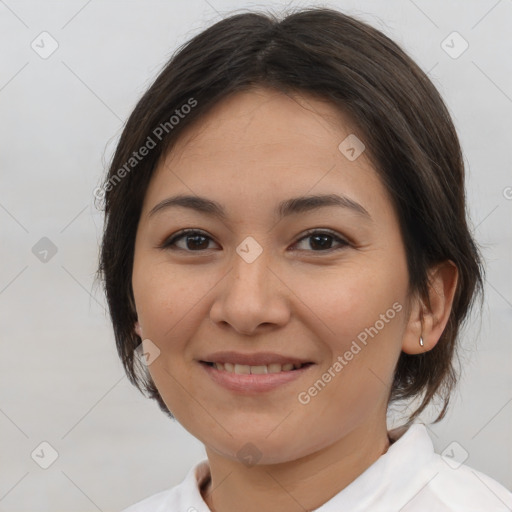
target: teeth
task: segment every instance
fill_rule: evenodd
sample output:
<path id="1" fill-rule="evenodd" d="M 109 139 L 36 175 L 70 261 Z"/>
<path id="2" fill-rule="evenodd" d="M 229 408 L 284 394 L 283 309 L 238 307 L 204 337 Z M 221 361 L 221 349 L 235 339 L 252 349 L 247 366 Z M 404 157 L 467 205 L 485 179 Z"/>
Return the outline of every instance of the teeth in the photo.
<path id="1" fill-rule="evenodd" d="M 268 373 L 268 369 L 266 365 L 261 365 L 263 366 L 251 366 L 250 369 L 250 373 L 253 374 L 266 374 Z"/>
<path id="2" fill-rule="evenodd" d="M 251 367 L 246 365 L 235 364 L 234 367 L 234 373 L 239 374 L 250 374 L 251 372 Z"/>
<path id="3" fill-rule="evenodd" d="M 278 363 L 272 363 L 267 366 L 268 368 L 268 373 L 277 373 L 282 371 L 282 365 Z"/>
<path id="4" fill-rule="evenodd" d="M 300 364 L 287 363 L 282 365 L 278 363 L 273 363 L 266 365 L 253 366 L 228 363 L 214 363 L 215 369 L 222 371 L 226 371 L 230 373 L 243 374 L 267 374 L 276 373 L 284 371 L 291 371 L 302 367 L 304 365 Z"/>

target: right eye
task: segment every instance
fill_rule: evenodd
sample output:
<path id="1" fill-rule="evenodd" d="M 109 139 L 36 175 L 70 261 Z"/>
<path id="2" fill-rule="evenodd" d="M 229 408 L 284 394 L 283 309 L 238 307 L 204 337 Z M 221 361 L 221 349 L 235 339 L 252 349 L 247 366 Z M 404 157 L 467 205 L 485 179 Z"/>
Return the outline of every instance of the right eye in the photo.
<path id="1" fill-rule="evenodd" d="M 182 250 L 188 252 L 201 252 L 207 249 L 208 241 L 212 241 L 211 237 L 200 231 L 189 229 L 187 230 L 183 230 L 173 235 L 168 239 L 164 241 L 160 248 L 174 250 Z M 183 240 L 184 240 L 184 247 L 177 246 L 177 242 Z"/>

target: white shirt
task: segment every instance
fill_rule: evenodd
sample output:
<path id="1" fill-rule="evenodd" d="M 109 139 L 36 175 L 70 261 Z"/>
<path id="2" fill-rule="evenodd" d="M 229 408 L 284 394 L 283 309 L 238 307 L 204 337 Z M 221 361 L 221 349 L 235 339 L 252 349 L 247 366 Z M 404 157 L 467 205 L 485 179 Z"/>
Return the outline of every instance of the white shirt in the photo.
<path id="1" fill-rule="evenodd" d="M 508 512 L 512 511 L 512 493 L 494 479 L 466 465 L 457 463 L 450 448 L 445 457 L 436 454 L 425 425 L 416 422 L 404 432 L 397 429 L 388 433 L 395 443 L 357 478 L 314 512 Z M 211 512 L 201 495 L 200 488 L 210 475 L 208 460 L 204 459 L 193 467 L 179 485 L 151 496 L 123 510 L 122 512 Z"/>

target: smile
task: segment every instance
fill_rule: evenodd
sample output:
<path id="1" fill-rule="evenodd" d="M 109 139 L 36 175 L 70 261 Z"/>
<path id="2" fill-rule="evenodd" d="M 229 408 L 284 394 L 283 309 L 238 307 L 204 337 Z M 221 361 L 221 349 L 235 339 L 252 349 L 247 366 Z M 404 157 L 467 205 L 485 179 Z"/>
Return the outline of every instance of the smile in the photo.
<path id="1" fill-rule="evenodd" d="M 286 371 L 292 371 L 313 363 L 297 363 L 299 364 L 287 363 L 283 364 L 277 363 L 273 363 L 266 365 L 261 365 L 253 366 L 241 364 L 235 364 L 227 362 L 225 363 L 212 363 L 204 362 L 211 366 L 215 366 L 216 370 L 225 371 L 230 373 L 243 374 L 271 374 Z"/>
<path id="2" fill-rule="evenodd" d="M 275 363 L 264 365 L 253 366 L 229 363 L 211 363 L 200 361 L 201 367 L 205 370 L 212 381 L 224 388 L 236 393 L 245 394 L 254 394 L 274 390 L 299 378 L 309 371 L 314 365 L 314 363 L 287 363 L 283 364 Z"/>

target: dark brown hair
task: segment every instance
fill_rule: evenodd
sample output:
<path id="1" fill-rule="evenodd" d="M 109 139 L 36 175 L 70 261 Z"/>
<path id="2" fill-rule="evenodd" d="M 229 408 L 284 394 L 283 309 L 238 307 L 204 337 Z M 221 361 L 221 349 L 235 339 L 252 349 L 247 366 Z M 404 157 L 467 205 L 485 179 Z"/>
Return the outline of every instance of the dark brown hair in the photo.
<path id="1" fill-rule="evenodd" d="M 229 95 L 255 87 L 269 87 L 286 94 L 303 93 L 328 101 L 353 120 L 397 213 L 406 251 L 411 293 L 416 293 L 428 303 L 428 270 L 437 263 L 450 259 L 457 266 L 459 279 L 448 323 L 438 343 L 429 351 L 415 355 L 401 354 L 397 363 L 388 404 L 424 395 L 421 404 L 408 418 L 411 423 L 435 396 L 442 397 L 444 405 L 436 421 L 444 417 L 458 376 L 453 365 L 459 330 L 467 315 L 478 291 L 482 292 L 483 270 L 478 249 L 468 229 L 466 214 L 463 159 L 456 131 L 442 98 L 428 77 L 398 45 L 378 30 L 355 18 L 327 8 L 305 8 L 279 17 L 270 13 L 246 12 L 225 18 L 200 33 L 178 49 L 140 100 L 126 123 L 98 197 L 104 197 L 105 221 L 98 273 L 104 284 L 118 352 L 130 382 L 157 401 L 162 411 L 172 417 L 150 377 L 138 371 L 133 351 L 142 341 L 133 330 L 137 319 L 131 282 L 135 237 L 145 193 L 152 175 L 161 158 L 171 149 L 184 129 L 206 114 L 210 108 Z"/>

